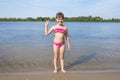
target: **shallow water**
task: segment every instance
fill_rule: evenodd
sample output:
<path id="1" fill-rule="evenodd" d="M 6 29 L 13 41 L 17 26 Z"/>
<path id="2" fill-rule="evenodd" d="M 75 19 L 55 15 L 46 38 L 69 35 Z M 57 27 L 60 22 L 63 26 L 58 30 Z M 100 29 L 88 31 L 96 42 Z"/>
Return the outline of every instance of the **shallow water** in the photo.
<path id="1" fill-rule="evenodd" d="M 67 49 L 66 48 L 65 60 L 66 62 L 65 69 L 70 70 L 120 70 L 120 53 L 119 55 L 120 50 L 119 45 L 120 47 L 120 26 L 119 28 L 120 23 L 110 23 L 100 22 L 96 23 L 92 22 L 66 22 L 64 23 L 67 27 L 68 25 L 70 40 L 71 38 L 71 43 L 72 47 L 71 51 L 67 51 Z M 0 72 L 5 72 L 24 71 L 40 71 L 49 70 L 53 69 L 53 58 L 52 45 L 54 34 L 52 34 L 46 37 L 44 34 L 44 22 L 0 22 Z M 51 22 L 49 27 L 56 24 L 55 23 L 55 22 Z"/>

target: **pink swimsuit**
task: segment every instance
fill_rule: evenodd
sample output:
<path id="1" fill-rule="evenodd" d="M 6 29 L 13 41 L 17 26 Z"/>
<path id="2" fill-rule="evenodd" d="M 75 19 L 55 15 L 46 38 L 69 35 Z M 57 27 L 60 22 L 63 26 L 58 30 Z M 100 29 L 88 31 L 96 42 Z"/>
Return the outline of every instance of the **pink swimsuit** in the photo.
<path id="1" fill-rule="evenodd" d="M 55 30 L 54 28 L 54 33 L 58 33 L 57 32 L 65 34 L 66 32 L 66 30 L 61 28 L 56 28 Z"/>
<path id="2" fill-rule="evenodd" d="M 65 44 L 64 42 L 62 43 L 56 43 L 54 42 L 55 45 L 59 47 L 57 48 L 59 48 Z"/>
<path id="3" fill-rule="evenodd" d="M 66 34 L 66 30 L 61 28 L 56 28 L 55 30 L 54 28 L 54 33 L 61 33 Z M 55 45 L 59 47 L 57 48 L 59 48 L 65 44 L 64 42 L 62 43 L 56 43 L 54 42 Z"/>

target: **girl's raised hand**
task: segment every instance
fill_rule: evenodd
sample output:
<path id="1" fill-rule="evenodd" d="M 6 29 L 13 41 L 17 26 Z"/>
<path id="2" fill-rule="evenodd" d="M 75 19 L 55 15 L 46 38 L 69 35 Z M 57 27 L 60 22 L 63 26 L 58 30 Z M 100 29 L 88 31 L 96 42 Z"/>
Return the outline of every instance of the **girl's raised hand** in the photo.
<path id="1" fill-rule="evenodd" d="M 48 20 L 46 20 L 45 23 L 46 26 L 48 26 L 50 21 Z"/>

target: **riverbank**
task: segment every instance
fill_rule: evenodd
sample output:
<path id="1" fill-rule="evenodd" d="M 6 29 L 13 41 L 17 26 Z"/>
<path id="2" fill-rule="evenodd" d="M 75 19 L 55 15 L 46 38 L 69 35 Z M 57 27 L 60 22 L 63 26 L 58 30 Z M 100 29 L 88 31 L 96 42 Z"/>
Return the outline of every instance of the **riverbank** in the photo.
<path id="1" fill-rule="evenodd" d="M 46 72 L 30 72 L 16 73 L 8 73 L 0 74 L 0 80 L 119 80 L 120 78 L 120 72 L 118 71 L 70 71 L 65 74 L 60 73 L 56 74 L 54 74 L 50 71 Z"/>

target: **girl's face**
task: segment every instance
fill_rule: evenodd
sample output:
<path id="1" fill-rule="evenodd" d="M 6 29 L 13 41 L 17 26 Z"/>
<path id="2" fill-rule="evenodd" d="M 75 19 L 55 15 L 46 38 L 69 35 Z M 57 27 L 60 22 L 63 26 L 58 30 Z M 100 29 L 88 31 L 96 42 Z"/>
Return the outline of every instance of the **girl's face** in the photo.
<path id="1" fill-rule="evenodd" d="M 64 20 L 63 19 L 61 16 L 60 18 L 56 18 L 56 21 L 58 25 L 62 25 Z"/>

